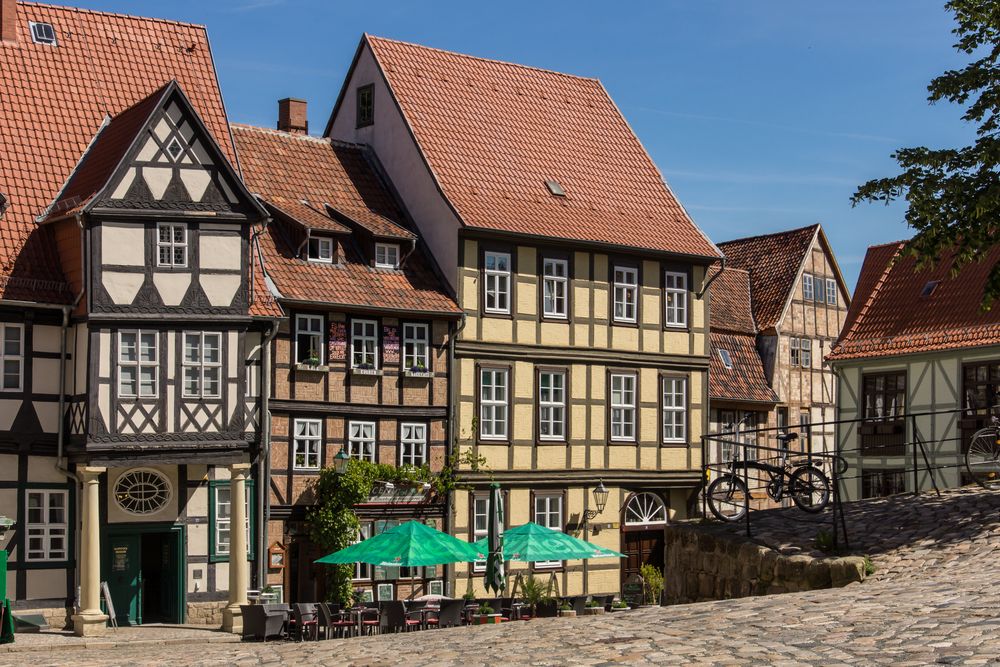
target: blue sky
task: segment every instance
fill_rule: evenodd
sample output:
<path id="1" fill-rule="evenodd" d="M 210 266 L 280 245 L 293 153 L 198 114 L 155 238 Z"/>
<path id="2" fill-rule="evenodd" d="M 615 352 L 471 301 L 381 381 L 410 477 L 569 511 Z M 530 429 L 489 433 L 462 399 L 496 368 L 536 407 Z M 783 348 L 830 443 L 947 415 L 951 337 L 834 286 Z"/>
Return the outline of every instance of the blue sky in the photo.
<path id="1" fill-rule="evenodd" d="M 363 32 L 601 79 L 696 222 L 716 241 L 822 222 L 852 291 L 867 245 L 908 237 L 901 206 L 864 205 L 853 210 L 848 199 L 856 186 L 869 178 L 894 174 L 893 148 L 911 145 L 945 146 L 968 142 L 974 131 L 960 120 L 961 109 L 947 104 L 927 105 L 926 85 L 934 76 L 965 61 L 953 48 L 952 19 L 943 9 L 944 0 L 900 0 L 812 2 L 797 0 L 668 0 L 628 3 L 586 0 L 497 2 L 230 0 L 173 1 L 77 0 L 74 5 L 207 24 L 229 114 L 234 121 L 274 126 L 277 100 L 288 95 L 308 99 L 311 131 L 321 132 Z"/>

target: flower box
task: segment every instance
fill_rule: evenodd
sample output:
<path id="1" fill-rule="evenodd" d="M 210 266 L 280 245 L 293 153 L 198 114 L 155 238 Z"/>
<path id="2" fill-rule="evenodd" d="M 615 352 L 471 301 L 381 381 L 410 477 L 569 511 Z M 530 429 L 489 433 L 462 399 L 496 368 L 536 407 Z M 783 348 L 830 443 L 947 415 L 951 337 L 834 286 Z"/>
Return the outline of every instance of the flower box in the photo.
<path id="1" fill-rule="evenodd" d="M 583 611 L 583 615 L 603 615 L 605 612 L 605 607 L 585 607 Z"/>
<path id="2" fill-rule="evenodd" d="M 567 610 L 559 609 L 558 613 L 560 617 L 577 617 L 577 611 L 572 609 Z"/>
<path id="3" fill-rule="evenodd" d="M 382 369 L 368 368 L 352 368 L 351 371 L 352 375 L 375 376 L 379 376 L 383 375 Z"/>
<path id="4" fill-rule="evenodd" d="M 480 625 L 487 624 L 501 624 L 502 614 L 495 613 L 493 614 L 473 614 L 472 617 L 474 621 L 474 624 Z"/>
<path id="5" fill-rule="evenodd" d="M 306 363 L 298 363 L 294 366 L 296 371 L 309 372 L 329 372 L 329 366 L 325 365 L 317 365 Z"/>
<path id="6" fill-rule="evenodd" d="M 403 373 L 405 377 L 412 378 L 428 378 L 433 377 L 433 372 L 429 370 L 418 370 L 406 369 Z"/>

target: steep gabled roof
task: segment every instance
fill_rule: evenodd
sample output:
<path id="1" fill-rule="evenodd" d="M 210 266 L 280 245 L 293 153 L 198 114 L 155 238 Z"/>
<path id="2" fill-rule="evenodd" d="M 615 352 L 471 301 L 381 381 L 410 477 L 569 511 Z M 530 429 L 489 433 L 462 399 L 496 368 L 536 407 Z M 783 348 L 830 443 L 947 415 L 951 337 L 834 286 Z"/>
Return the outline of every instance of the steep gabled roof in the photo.
<path id="1" fill-rule="evenodd" d="M 761 359 L 755 346 L 755 336 L 737 333 L 725 333 L 712 331 L 710 335 L 711 349 L 709 376 L 710 400 L 757 403 L 776 403 L 779 399 L 767 381 Z M 726 368 L 719 351 L 724 349 L 728 354 L 732 363 L 732 368 Z"/>
<path id="2" fill-rule="evenodd" d="M 754 335 L 757 331 L 752 312 L 749 274 L 746 270 L 727 267 L 711 284 L 710 325 L 711 330 Z"/>
<path id="3" fill-rule="evenodd" d="M 780 321 L 806 254 L 820 227 L 817 224 L 778 233 L 750 237 L 719 243 L 719 247 L 726 256 L 727 266 L 749 271 L 752 297 L 753 313 L 758 327 L 762 330 L 773 329 Z"/>
<path id="4" fill-rule="evenodd" d="M 869 247 L 859 278 L 854 301 L 851 305 L 844 330 L 826 358 L 831 361 L 890 356 L 1000 344 L 1000 308 L 995 306 L 986 313 L 979 308 L 989 271 L 1000 259 L 1000 243 L 980 261 L 966 266 L 955 276 L 951 276 L 954 254 L 948 253 L 941 257 L 934 268 L 917 271 L 915 258 L 905 253 L 905 241 Z"/>
<path id="5" fill-rule="evenodd" d="M 398 227 L 404 216 L 365 158 L 363 147 L 306 136 L 235 124 L 233 130 L 249 188 L 268 202 L 320 202 L 334 209 L 369 210 Z M 460 315 L 459 307 L 448 295 L 433 271 L 429 259 L 420 248 L 411 253 L 400 270 L 375 269 L 366 262 L 354 236 L 342 236 L 344 255 L 336 265 L 311 262 L 296 257 L 298 249 L 273 223 L 259 238 L 266 272 L 283 299 L 352 308 L 425 313 L 454 318 Z M 308 210 L 317 212 L 313 203 Z"/>
<path id="6" fill-rule="evenodd" d="M 10 206 L 0 219 L 0 298 L 64 303 L 71 299 L 58 259 L 51 230 L 37 227 L 36 220 L 61 190 L 107 117 L 117 116 L 171 80 L 179 81 L 228 159 L 235 158 L 205 28 L 177 22 L 30 3 L 16 3 L 16 42 L 0 42 L 0 98 L 4 107 L 0 117 L 0 190 L 9 196 Z M 57 46 L 32 43 L 29 21 L 52 23 L 56 33 Z"/>
<path id="7" fill-rule="evenodd" d="M 690 219 L 601 83 L 597 80 L 459 54 L 366 35 L 360 48 L 370 47 L 393 96 L 436 182 L 464 226 L 521 235 L 561 238 L 715 259 L 720 253 Z M 545 182 L 552 180 L 564 188 L 565 196 L 554 196 Z M 343 90 L 335 114 L 345 98 Z"/>

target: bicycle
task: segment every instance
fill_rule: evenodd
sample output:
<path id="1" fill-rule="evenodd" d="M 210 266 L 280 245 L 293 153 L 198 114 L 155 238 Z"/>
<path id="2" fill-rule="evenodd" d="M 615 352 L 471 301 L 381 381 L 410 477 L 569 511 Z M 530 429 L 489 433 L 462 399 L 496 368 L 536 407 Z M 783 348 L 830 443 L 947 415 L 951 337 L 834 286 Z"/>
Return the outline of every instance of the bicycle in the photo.
<path id="1" fill-rule="evenodd" d="M 809 513 L 819 513 L 829 504 L 831 493 L 830 481 L 822 471 L 809 463 L 789 464 L 784 463 L 780 466 L 754 461 L 741 461 L 734 456 L 728 471 L 713 481 L 706 491 L 709 509 L 719 520 L 730 522 L 738 521 L 744 517 L 750 497 L 748 488 L 738 470 L 758 470 L 767 474 L 768 482 L 765 488 L 768 496 L 778 503 L 788 495 L 798 508 Z M 795 432 L 777 436 L 787 450 L 788 442 L 797 438 Z"/>
<path id="2" fill-rule="evenodd" d="M 1000 421 L 995 412 L 991 416 L 991 425 L 979 430 L 973 435 L 965 456 L 965 463 L 967 471 L 974 481 L 982 487 L 988 490 L 1000 489 Z M 1000 406 L 994 406 L 993 411 L 997 411 Z"/>

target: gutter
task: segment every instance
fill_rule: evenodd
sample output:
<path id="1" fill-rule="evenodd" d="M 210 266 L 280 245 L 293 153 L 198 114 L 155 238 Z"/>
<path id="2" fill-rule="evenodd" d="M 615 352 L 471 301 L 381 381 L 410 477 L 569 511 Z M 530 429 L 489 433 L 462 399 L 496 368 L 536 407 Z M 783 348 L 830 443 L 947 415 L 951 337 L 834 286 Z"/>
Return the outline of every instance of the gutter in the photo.
<path id="1" fill-rule="evenodd" d="M 726 259 L 724 255 L 721 260 L 720 270 L 715 274 L 706 282 L 702 286 L 699 292 L 696 294 L 699 299 L 703 297 L 712 283 L 725 271 L 726 265 Z"/>

